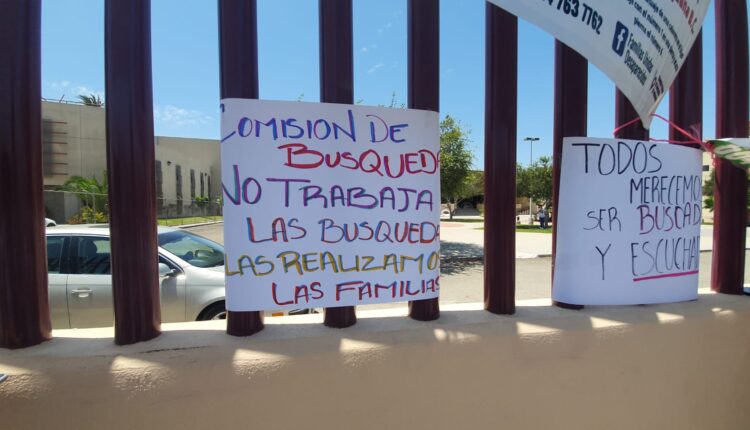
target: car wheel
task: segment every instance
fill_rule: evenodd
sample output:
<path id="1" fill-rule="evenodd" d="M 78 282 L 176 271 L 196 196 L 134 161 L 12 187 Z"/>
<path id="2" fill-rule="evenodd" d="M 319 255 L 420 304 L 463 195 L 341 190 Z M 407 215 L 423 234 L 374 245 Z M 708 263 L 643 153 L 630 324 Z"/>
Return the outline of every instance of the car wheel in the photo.
<path id="1" fill-rule="evenodd" d="M 227 313 L 225 307 L 225 302 L 221 301 L 213 304 L 204 309 L 201 313 L 198 318 L 199 321 L 214 320 L 222 320 L 226 319 Z"/>

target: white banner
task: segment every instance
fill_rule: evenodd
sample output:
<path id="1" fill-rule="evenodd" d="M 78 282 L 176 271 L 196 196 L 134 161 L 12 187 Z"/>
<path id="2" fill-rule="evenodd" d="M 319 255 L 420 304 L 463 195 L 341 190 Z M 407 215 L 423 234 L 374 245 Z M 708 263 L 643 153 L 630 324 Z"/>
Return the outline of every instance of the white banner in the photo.
<path id="1" fill-rule="evenodd" d="M 739 167 L 745 169 L 750 168 L 750 138 L 725 138 L 723 139 L 709 140 L 709 142 L 713 147 L 715 155 L 728 160 Z"/>
<path id="2" fill-rule="evenodd" d="M 488 0 L 504 9 L 540 27 L 584 56 L 612 79 L 616 85 L 631 102 L 648 129 L 652 114 L 671 85 L 698 35 L 709 4 L 709 0 Z"/>
<path id="3" fill-rule="evenodd" d="M 440 203 L 438 114 L 434 112 L 334 104 L 227 99 L 222 101 L 222 142 L 221 146 L 226 276 L 227 310 L 238 311 L 331 307 L 434 298 L 439 294 L 439 225 Z"/>
<path id="4" fill-rule="evenodd" d="M 697 298 L 702 204 L 701 151 L 693 148 L 651 142 L 573 137 L 564 139 L 557 223 L 556 259 L 554 269 L 553 299 L 563 303 L 588 305 L 646 304 L 692 300 Z"/>

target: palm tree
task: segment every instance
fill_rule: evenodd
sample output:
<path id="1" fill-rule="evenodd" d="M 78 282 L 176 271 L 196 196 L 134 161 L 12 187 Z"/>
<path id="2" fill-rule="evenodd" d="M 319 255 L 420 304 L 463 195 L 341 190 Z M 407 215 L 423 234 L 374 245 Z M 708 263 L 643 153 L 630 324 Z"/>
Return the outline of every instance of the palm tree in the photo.
<path id="1" fill-rule="evenodd" d="M 107 175 L 105 170 L 102 174 L 102 179 L 101 183 L 95 176 L 88 178 L 80 176 L 73 176 L 66 181 L 59 189 L 63 191 L 74 193 L 81 201 L 85 206 L 89 206 L 96 212 L 100 212 L 107 213 L 108 193 Z"/>
<path id="2" fill-rule="evenodd" d="M 98 95 L 92 93 L 89 95 L 84 95 L 82 94 L 78 95 L 79 100 L 85 105 L 90 106 L 103 107 L 104 104 L 102 100 Z"/>

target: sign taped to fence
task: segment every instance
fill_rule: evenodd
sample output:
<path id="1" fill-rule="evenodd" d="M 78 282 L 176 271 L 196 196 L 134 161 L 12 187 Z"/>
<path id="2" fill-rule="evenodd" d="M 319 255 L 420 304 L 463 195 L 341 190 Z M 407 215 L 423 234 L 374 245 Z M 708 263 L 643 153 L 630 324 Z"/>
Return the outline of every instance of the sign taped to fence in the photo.
<path id="1" fill-rule="evenodd" d="M 563 303 L 586 305 L 647 304 L 693 300 L 697 298 L 702 204 L 702 189 L 701 150 L 661 143 L 624 140 L 583 138 L 564 138 L 557 227 L 556 256 L 554 270 L 553 299 Z"/>
<path id="2" fill-rule="evenodd" d="M 581 54 L 608 75 L 633 105 L 646 127 L 650 126 L 652 114 L 671 85 L 698 35 L 709 4 L 709 0 L 551 0 L 488 0 L 504 9 L 540 27 Z"/>
<path id="3" fill-rule="evenodd" d="M 437 112 L 335 104 L 227 99 L 222 101 L 222 141 L 221 146 L 227 310 L 238 311 L 332 307 L 435 298 L 439 293 L 439 227 L 440 201 L 438 116 Z"/>

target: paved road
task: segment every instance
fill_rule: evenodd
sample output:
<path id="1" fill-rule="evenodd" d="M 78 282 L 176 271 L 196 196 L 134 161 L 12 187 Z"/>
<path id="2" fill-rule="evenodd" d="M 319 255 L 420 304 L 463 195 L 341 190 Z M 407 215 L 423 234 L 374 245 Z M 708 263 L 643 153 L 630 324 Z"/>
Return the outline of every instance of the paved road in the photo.
<path id="1" fill-rule="evenodd" d="M 483 301 L 483 282 L 482 245 L 458 242 L 454 234 L 452 242 L 441 242 L 443 254 L 450 257 L 441 262 L 441 303 L 447 304 L 454 303 L 479 302 Z M 528 299 L 549 298 L 551 287 L 551 260 L 548 256 L 536 258 L 517 258 L 516 263 L 516 296 L 518 300 Z M 222 223 L 203 226 L 191 227 L 189 230 L 223 244 Z M 700 257 L 700 268 L 699 287 L 704 288 L 710 287 L 711 252 L 701 252 Z M 530 240 L 539 240 L 539 236 L 550 236 L 539 233 L 517 233 L 517 244 Z M 366 308 L 379 308 L 403 306 L 403 304 L 370 305 Z M 750 271 L 745 270 L 745 283 L 750 283 Z M 746 268 L 750 262 L 750 252 L 746 256 Z M 466 229 L 476 229 L 478 225 L 470 226 Z"/>
<path id="2" fill-rule="evenodd" d="M 463 223 L 442 221 L 441 226 L 441 250 L 444 255 L 450 255 L 455 247 L 459 247 L 458 252 L 465 253 L 474 251 L 471 247 L 459 248 L 463 245 L 474 245 L 481 257 L 484 238 L 484 231 L 481 223 Z M 550 256 L 552 252 L 552 235 L 539 232 L 519 234 L 516 237 L 516 258 L 535 258 L 541 256 Z M 713 225 L 702 225 L 700 229 L 700 251 L 711 251 L 713 247 Z M 750 234 L 750 228 L 748 228 L 745 235 Z"/>

